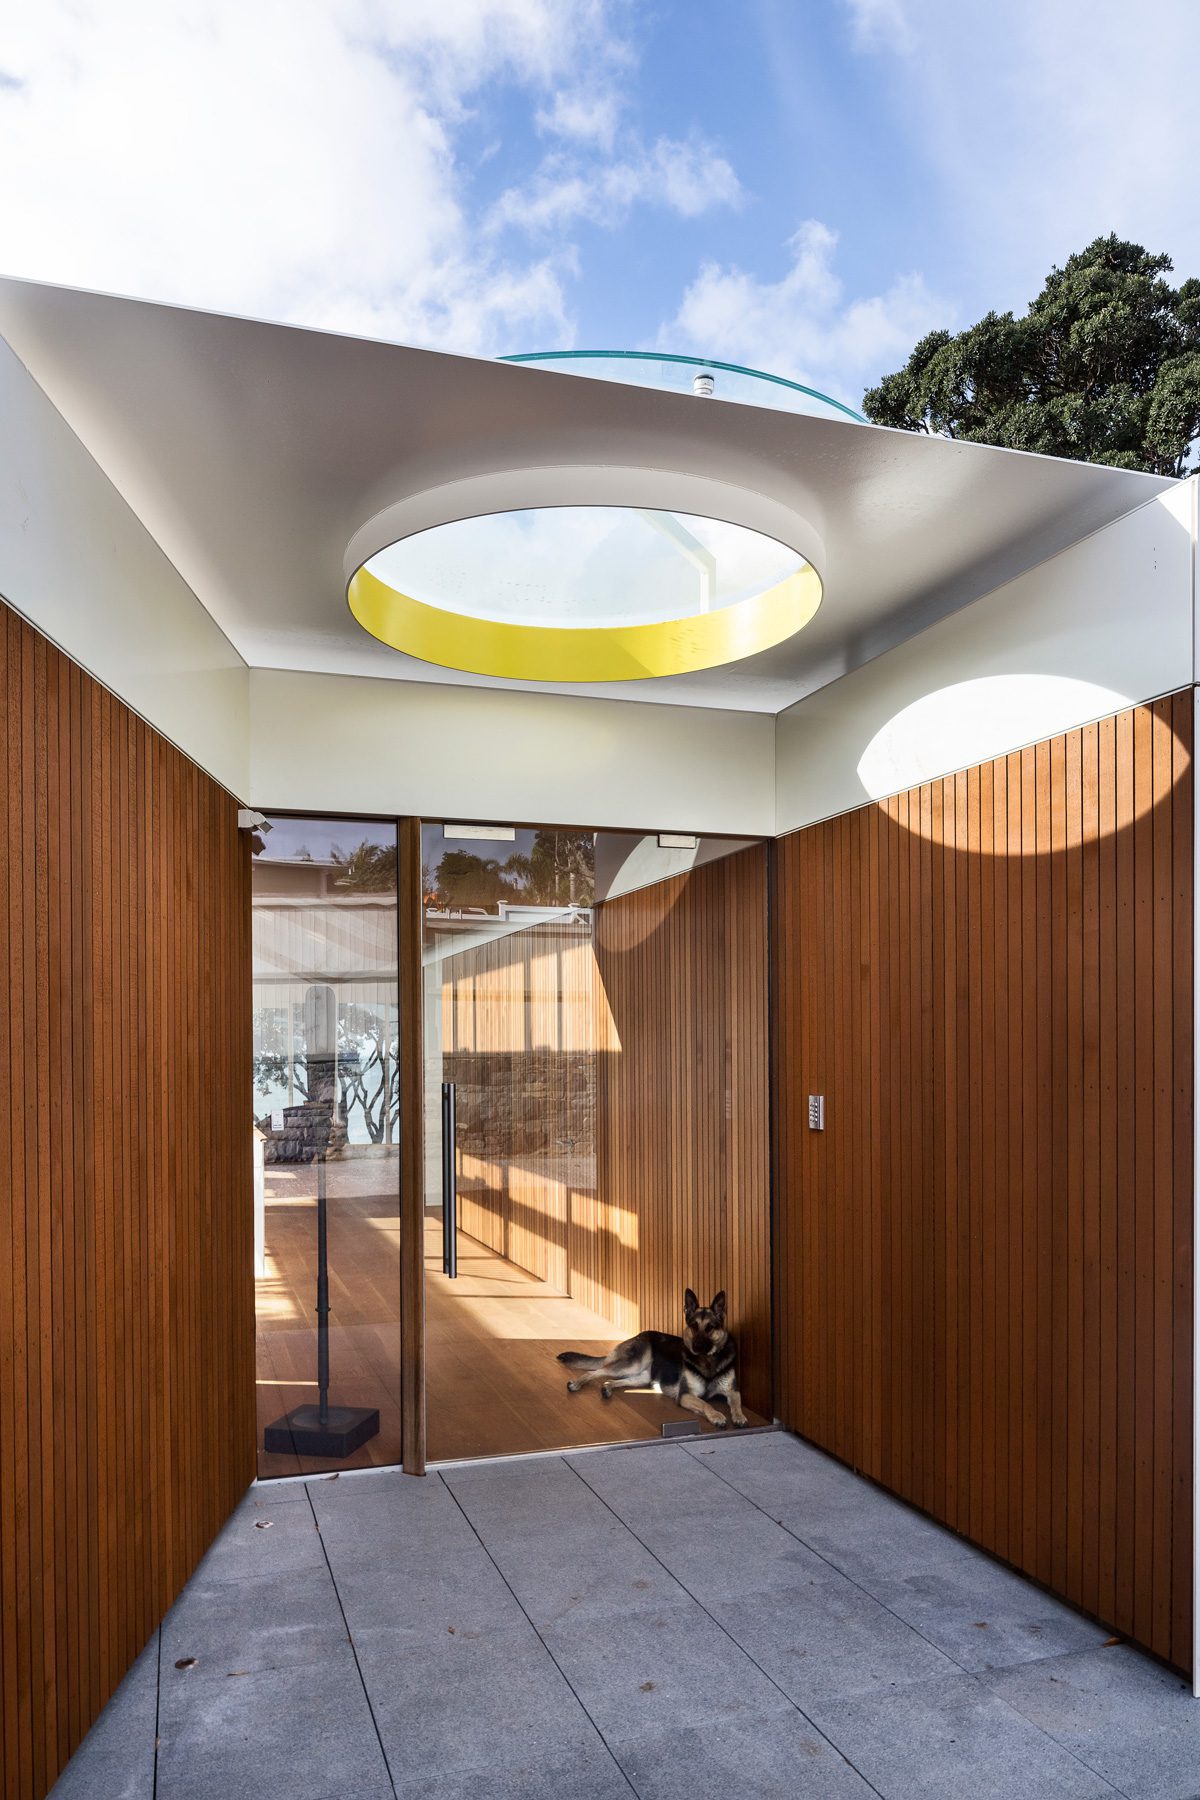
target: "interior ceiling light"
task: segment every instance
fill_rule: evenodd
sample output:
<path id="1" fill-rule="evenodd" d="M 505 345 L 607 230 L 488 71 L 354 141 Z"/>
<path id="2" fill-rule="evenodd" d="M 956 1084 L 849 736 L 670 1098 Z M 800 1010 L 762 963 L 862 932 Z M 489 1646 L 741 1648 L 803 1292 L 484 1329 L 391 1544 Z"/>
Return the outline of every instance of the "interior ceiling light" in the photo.
<path id="1" fill-rule="evenodd" d="M 823 586 L 815 569 L 798 551 L 758 531 L 694 514 L 619 506 L 555 505 L 469 517 L 415 532 L 372 554 L 351 573 L 347 593 L 351 612 L 367 632 L 391 647 L 438 666 L 506 679 L 591 683 L 669 676 L 733 663 L 784 642 L 805 626 L 820 606 Z"/>

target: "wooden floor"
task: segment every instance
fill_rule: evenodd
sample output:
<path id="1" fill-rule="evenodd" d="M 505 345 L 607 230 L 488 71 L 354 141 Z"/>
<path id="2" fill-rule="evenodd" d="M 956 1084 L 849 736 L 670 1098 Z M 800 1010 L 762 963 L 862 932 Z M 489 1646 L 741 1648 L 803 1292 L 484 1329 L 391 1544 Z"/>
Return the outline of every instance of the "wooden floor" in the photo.
<path id="1" fill-rule="evenodd" d="M 331 1162 L 328 1171 L 331 1400 L 336 1404 L 376 1407 L 380 1414 L 380 1433 L 351 1458 L 340 1460 L 268 1453 L 262 1449 L 263 1428 L 296 1407 L 317 1398 L 315 1308 L 316 1189 L 313 1169 L 305 1164 L 269 1165 L 265 1173 L 266 1274 L 256 1282 L 258 1471 L 264 1477 L 393 1464 L 400 1459 L 399 1326 L 399 1225 L 396 1164 L 391 1156 Z"/>
<path id="2" fill-rule="evenodd" d="M 570 1396 L 556 1353 L 566 1347 L 601 1353 L 614 1342 L 614 1330 L 600 1315 L 459 1232 L 457 1280 L 442 1274 L 441 1214 L 431 1213 L 426 1220 L 426 1306 L 428 1458 L 438 1461 L 658 1438 L 662 1421 L 682 1418 L 679 1408 L 654 1393 L 625 1393 L 606 1403 L 596 1390 Z M 380 1164 L 342 1164 L 330 1169 L 331 1400 L 380 1409 L 380 1433 L 349 1460 L 268 1454 L 261 1449 L 261 1429 L 295 1406 L 315 1399 L 315 1186 L 306 1167 L 268 1168 L 266 1211 L 267 1274 L 258 1281 L 258 1372 L 259 1474 L 268 1477 L 391 1464 L 400 1461 L 399 1372 L 399 1230 L 395 1193 L 379 1193 Z"/>

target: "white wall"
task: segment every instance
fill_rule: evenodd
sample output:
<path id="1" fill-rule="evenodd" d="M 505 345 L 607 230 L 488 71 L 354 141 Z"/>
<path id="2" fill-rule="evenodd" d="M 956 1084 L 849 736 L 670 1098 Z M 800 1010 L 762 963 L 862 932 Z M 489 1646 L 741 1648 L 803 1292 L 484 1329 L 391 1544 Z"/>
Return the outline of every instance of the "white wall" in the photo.
<path id="1" fill-rule="evenodd" d="M 248 672 L 240 657 L 6 343 L 0 343 L 0 596 L 234 794 L 245 798 L 248 778 Z"/>
<path id="2" fill-rule="evenodd" d="M 788 709 L 777 718 L 776 830 L 781 833 L 854 808 L 873 798 L 1014 749 L 1138 702 L 1185 687 L 1194 680 L 1195 516 L 1197 481 L 1191 479 Z"/>
<path id="3" fill-rule="evenodd" d="M 772 716 L 331 675 L 255 670 L 251 672 L 251 802 L 255 807 L 510 822 L 553 823 L 756 836 L 772 833 L 774 822 L 774 724 Z"/>

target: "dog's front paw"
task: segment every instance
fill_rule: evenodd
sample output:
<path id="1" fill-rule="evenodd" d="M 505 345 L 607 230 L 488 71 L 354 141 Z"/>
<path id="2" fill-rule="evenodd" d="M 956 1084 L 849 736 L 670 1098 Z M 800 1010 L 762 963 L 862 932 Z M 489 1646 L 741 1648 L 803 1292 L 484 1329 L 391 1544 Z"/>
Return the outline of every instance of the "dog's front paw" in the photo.
<path id="1" fill-rule="evenodd" d="M 576 1381 L 572 1379 L 566 1383 L 567 1391 L 571 1393 L 577 1393 L 580 1388 L 580 1384 Z"/>
<path id="2" fill-rule="evenodd" d="M 748 1418 L 743 1417 L 733 1419 L 732 1423 L 736 1429 L 746 1428 L 749 1423 Z"/>
<path id="3" fill-rule="evenodd" d="M 614 1389 L 609 1383 L 604 1383 L 601 1389 L 602 1399 L 605 1401 L 612 1401 Z"/>
<path id="4" fill-rule="evenodd" d="M 719 1416 L 712 1421 L 714 1429 L 723 1431 L 727 1428 L 728 1422 L 723 1416 Z"/>

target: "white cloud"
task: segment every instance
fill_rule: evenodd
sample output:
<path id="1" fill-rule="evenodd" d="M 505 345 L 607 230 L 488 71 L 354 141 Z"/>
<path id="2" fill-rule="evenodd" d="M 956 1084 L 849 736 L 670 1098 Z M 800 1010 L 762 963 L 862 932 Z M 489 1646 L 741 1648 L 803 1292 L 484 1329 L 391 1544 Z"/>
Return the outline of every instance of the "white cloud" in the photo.
<path id="1" fill-rule="evenodd" d="M 575 158 L 549 157 L 529 183 L 505 190 L 491 211 L 488 224 L 494 232 L 510 226 L 533 234 L 563 229 L 579 220 L 609 226 L 621 224 L 636 204 L 659 206 L 690 219 L 713 208 L 738 205 L 743 195 L 732 165 L 703 139 L 675 140 L 663 137 L 648 148 L 632 145 L 621 158 L 604 164 L 583 165 Z"/>
<path id="2" fill-rule="evenodd" d="M 539 108 L 535 116 L 538 130 L 584 144 L 594 144 L 606 151 L 613 149 L 621 108 L 620 96 L 612 91 L 600 91 L 590 88 L 557 91 L 550 106 Z"/>
<path id="3" fill-rule="evenodd" d="M 658 347 L 739 362 L 802 381 L 858 405 L 865 387 L 905 359 L 916 340 L 935 325 L 951 323 L 949 305 L 933 294 L 919 274 L 901 275 L 881 294 L 847 300 L 833 264 L 838 235 L 819 221 L 807 221 L 790 240 L 791 265 L 780 279 L 769 282 L 737 267 L 706 263 L 685 293 L 675 318 L 658 330 Z"/>
<path id="4" fill-rule="evenodd" d="M 479 84 L 498 75 L 547 95 L 585 59 L 599 68 L 620 60 L 601 0 L 580 0 L 568 10 L 552 0 L 45 0 L 14 10 L 0 44 L 0 265 L 8 273 L 485 352 L 520 339 L 565 336 L 570 253 L 558 246 L 524 258 L 503 253 L 472 228 L 456 158 L 456 131 Z"/>

